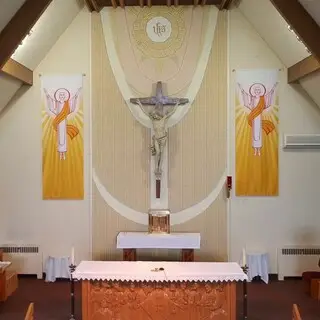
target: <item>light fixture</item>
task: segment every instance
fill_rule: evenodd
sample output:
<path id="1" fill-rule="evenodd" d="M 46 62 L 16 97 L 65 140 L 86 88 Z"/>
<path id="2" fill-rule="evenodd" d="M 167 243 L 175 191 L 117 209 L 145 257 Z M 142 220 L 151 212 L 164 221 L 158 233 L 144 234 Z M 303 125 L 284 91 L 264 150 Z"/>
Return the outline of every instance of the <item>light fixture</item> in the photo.
<path id="1" fill-rule="evenodd" d="M 33 29 L 32 28 L 29 32 L 24 38 L 19 45 L 19 46 L 24 45 L 26 41 L 31 35 L 33 33 Z"/>
<path id="2" fill-rule="evenodd" d="M 20 43 L 12 55 L 13 56 L 18 49 L 25 44 L 27 39 L 30 37 L 34 30 L 32 28 L 29 32 Z"/>
<path id="3" fill-rule="evenodd" d="M 304 45 L 306 51 L 310 54 L 311 54 L 310 50 L 307 48 L 303 42 L 296 33 L 290 25 L 288 25 L 288 27 L 289 31 L 293 33 L 296 37 L 297 40 Z"/>

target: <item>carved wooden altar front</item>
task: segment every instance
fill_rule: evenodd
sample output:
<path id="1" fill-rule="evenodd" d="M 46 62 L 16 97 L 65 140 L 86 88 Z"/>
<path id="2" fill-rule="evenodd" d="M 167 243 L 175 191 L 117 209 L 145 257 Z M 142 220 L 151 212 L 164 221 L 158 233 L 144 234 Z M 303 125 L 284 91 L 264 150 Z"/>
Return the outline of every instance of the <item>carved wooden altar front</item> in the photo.
<path id="1" fill-rule="evenodd" d="M 104 281 L 84 280 L 82 283 L 82 320 L 160 320 L 164 319 L 169 320 L 203 320 L 207 319 L 224 320 L 236 320 L 236 282 L 143 282 L 121 281 Z"/>

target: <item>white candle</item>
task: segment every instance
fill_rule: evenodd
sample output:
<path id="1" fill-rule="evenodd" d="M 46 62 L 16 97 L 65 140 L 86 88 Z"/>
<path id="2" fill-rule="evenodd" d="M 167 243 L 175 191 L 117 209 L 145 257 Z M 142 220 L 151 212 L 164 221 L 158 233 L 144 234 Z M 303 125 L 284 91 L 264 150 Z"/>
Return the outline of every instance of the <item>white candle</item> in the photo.
<path id="1" fill-rule="evenodd" d="M 246 252 L 244 247 L 243 250 L 243 255 L 242 262 L 243 266 L 246 266 Z"/>
<path id="2" fill-rule="evenodd" d="M 74 265 L 74 247 L 72 247 L 71 252 L 71 264 Z"/>

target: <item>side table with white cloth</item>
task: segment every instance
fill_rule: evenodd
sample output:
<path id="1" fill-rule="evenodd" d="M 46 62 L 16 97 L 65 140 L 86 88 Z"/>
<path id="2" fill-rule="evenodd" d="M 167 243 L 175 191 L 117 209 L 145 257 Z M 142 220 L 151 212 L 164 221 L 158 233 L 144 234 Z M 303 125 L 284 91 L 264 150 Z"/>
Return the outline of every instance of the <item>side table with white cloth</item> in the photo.
<path id="1" fill-rule="evenodd" d="M 70 262 L 70 258 L 68 257 L 55 257 L 49 256 L 46 261 L 45 266 L 46 279 L 44 280 L 47 282 L 55 282 L 57 278 L 66 278 L 70 279 L 70 272 L 69 268 Z"/>
<path id="2" fill-rule="evenodd" d="M 173 320 L 190 319 L 194 320 L 211 319 L 236 320 L 236 283 L 246 280 L 247 276 L 238 264 L 231 262 L 227 263 L 199 262 L 190 263 L 186 262 L 160 262 L 138 261 L 134 262 L 120 261 L 82 261 L 77 267 L 73 274 L 74 278 L 81 281 L 82 291 L 82 320 L 133 319 L 162 319 Z"/>
<path id="3" fill-rule="evenodd" d="M 137 249 L 176 249 L 181 250 L 181 261 L 191 262 L 194 261 L 194 249 L 200 249 L 200 233 L 178 233 L 162 234 L 143 232 L 120 232 L 117 237 L 117 249 L 123 249 L 123 261 L 137 261 Z"/>
<path id="4" fill-rule="evenodd" d="M 246 255 L 248 270 L 248 281 L 251 281 L 254 277 L 259 276 L 267 285 L 269 281 L 269 263 L 268 254 L 264 252 L 247 252 Z"/>

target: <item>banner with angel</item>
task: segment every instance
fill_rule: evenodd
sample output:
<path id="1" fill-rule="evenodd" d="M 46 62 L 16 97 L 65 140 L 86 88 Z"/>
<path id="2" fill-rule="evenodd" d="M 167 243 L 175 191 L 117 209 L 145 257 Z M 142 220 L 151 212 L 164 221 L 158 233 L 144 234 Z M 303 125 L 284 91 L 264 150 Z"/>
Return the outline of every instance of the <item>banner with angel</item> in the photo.
<path id="1" fill-rule="evenodd" d="M 237 70 L 236 75 L 235 116 L 235 131 L 236 191 L 236 196 L 278 196 L 278 121 L 279 106 L 278 91 L 278 70 L 270 69 L 272 70 Z"/>
<path id="2" fill-rule="evenodd" d="M 84 175 L 83 171 L 84 167 L 83 118 L 83 101 L 82 97 L 83 75 L 41 75 L 41 82 L 42 110 L 42 165 L 43 199 L 83 199 L 84 195 Z"/>

